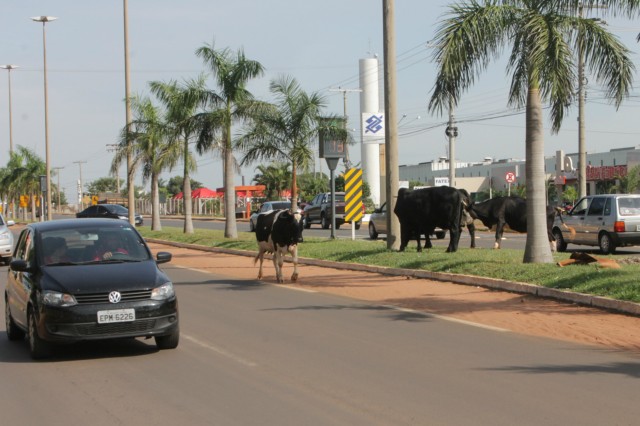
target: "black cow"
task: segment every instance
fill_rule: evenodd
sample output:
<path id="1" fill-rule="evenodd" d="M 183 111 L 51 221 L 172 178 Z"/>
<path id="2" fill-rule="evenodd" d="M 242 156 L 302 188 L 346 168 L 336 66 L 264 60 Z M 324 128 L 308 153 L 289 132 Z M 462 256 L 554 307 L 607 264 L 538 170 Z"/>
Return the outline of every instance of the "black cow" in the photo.
<path id="1" fill-rule="evenodd" d="M 282 269 L 284 261 L 284 256 L 288 253 L 292 254 L 294 269 L 291 280 L 295 282 L 298 278 L 298 260 L 297 245 L 301 238 L 300 215 L 292 213 L 289 209 L 280 209 L 258 215 L 256 223 L 256 236 L 259 251 L 254 260 L 254 265 L 259 259 L 260 263 L 258 279 L 261 279 L 263 275 L 262 267 L 265 253 L 271 253 L 276 273 L 277 282 L 283 283 Z"/>
<path id="2" fill-rule="evenodd" d="M 420 240 L 420 234 L 425 233 L 425 247 L 431 247 L 429 236 L 437 227 L 450 230 L 450 242 L 446 252 L 457 252 L 459 240 L 463 206 L 463 196 L 458 189 L 446 186 L 437 186 L 439 187 L 424 188 L 413 190 L 405 188 L 400 188 L 394 211 L 399 220 L 401 227 L 401 240 L 400 251 L 404 251 L 413 234 L 417 236 L 418 252 L 422 251 Z"/>
<path id="3" fill-rule="evenodd" d="M 471 198 L 469 193 L 464 189 L 458 189 L 461 195 L 463 207 L 461 217 L 460 229 L 460 233 L 462 233 L 462 228 L 466 227 L 468 229 L 470 236 L 470 248 L 476 248 L 475 235 L 475 227 L 474 218 L 470 214 L 468 210 L 471 203 Z M 425 241 L 424 248 L 432 248 L 432 244 L 430 240 L 430 234 L 422 232 L 425 236 Z"/>
<path id="4" fill-rule="evenodd" d="M 522 233 L 527 232 L 527 223 L 526 200 L 520 197 L 514 196 L 507 197 L 496 197 L 477 204 L 472 204 L 469 212 L 473 218 L 478 219 L 489 228 L 496 225 L 495 241 L 494 248 L 499 250 L 505 224 L 507 225 L 514 231 Z M 556 250 L 555 239 L 551 231 L 557 210 L 553 207 L 547 206 L 546 210 L 547 222 L 547 231 L 552 251 Z"/>

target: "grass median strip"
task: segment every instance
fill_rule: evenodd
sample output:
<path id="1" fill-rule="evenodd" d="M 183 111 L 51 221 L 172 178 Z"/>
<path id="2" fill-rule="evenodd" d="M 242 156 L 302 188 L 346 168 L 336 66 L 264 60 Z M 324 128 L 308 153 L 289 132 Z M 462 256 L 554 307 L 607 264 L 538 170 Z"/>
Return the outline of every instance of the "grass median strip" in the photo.
<path id="1" fill-rule="evenodd" d="M 522 262 L 524 251 L 509 249 L 498 250 L 459 248 L 456 253 L 445 253 L 445 247 L 436 247 L 418 253 L 411 244 L 403 254 L 388 250 L 384 241 L 368 241 L 344 239 L 333 240 L 320 238 L 305 237 L 305 241 L 299 245 L 299 256 L 304 257 L 350 263 L 458 274 L 479 276 L 539 285 L 544 287 L 602 296 L 620 300 L 640 303 L 640 264 L 637 256 L 612 255 L 599 257 L 616 260 L 622 267 L 618 269 L 601 268 L 597 262 L 563 267 L 558 267 L 557 262 L 569 259 L 571 253 L 554 253 L 555 264 L 526 264 Z M 180 228 L 165 228 L 161 231 L 151 231 L 148 226 L 137 228 L 144 237 L 214 247 L 256 251 L 255 234 L 246 232 L 238 232 L 238 239 L 224 239 L 224 231 L 210 230 L 197 230 L 192 234 L 184 234 Z"/>

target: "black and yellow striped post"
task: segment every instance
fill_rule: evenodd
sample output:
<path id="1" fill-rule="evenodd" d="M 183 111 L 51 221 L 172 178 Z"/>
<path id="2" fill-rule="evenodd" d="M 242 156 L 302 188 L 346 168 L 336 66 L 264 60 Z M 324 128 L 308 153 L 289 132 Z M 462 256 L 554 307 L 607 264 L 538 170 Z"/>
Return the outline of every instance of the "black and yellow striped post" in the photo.
<path id="1" fill-rule="evenodd" d="M 352 168 L 347 170 L 344 177 L 345 179 L 345 222 L 351 222 L 352 228 L 352 239 L 355 239 L 355 223 L 363 218 L 363 213 L 362 208 L 363 200 L 362 187 L 363 183 L 362 178 L 362 169 L 356 168 Z"/>

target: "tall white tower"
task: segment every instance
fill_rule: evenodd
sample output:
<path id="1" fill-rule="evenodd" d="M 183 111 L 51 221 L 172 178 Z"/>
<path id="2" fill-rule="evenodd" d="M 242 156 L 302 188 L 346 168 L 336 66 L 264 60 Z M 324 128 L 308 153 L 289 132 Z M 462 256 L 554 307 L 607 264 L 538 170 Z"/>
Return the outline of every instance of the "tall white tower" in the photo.
<path id="1" fill-rule="evenodd" d="M 384 118 L 379 107 L 379 91 L 378 58 L 366 58 L 359 61 L 360 83 L 361 92 L 360 97 L 361 125 L 361 156 L 363 175 L 371 190 L 371 197 L 375 205 L 379 206 L 381 202 L 380 151 L 379 144 L 384 144 Z"/>

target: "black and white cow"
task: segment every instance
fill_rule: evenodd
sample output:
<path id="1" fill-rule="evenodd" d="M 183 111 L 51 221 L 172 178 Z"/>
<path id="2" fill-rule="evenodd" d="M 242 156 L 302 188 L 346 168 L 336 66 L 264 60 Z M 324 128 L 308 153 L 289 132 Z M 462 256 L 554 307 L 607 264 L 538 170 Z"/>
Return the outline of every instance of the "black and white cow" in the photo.
<path id="1" fill-rule="evenodd" d="M 401 240 L 400 251 L 404 251 L 412 236 L 417 237 L 418 251 L 422 251 L 420 240 L 420 235 L 425 234 L 425 247 L 431 247 L 429 236 L 437 227 L 449 230 L 450 234 L 450 241 L 446 252 L 457 252 L 460 235 L 463 205 L 463 194 L 456 188 L 445 186 L 438 187 L 424 188 L 413 190 L 405 188 L 400 188 L 394 211 L 399 220 L 401 228 Z"/>
<path id="2" fill-rule="evenodd" d="M 294 270 L 290 280 L 295 282 L 298 278 L 298 258 L 297 245 L 301 240 L 300 215 L 292 213 L 289 209 L 280 209 L 258 215 L 256 223 L 256 237 L 258 244 L 258 253 L 254 260 L 254 265 L 259 259 L 260 263 L 258 279 L 262 279 L 263 271 L 262 267 L 265 253 L 271 253 L 276 273 L 276 278 L 279 283 L 284 282 L 282 273 L 282 269 L 284 262 L 284 256 L 288 253 L 292 254 Z"/>
<path id="3" fill-rule="evenodd" d="M 506 197 L 502 196 L 493 198 L 477 204 L 472 204 L 469 212 L 473 218 L 478 219 L 486 226 L 490 228 L 496 225 L 495 241 L 494 248 L 499 250 L 505 224 L 514 231 L 522 233 L 527 232 L 527 221 L 526 200 L 520 197 L 514 196 Z M 547 206 L 546 211 L 548 236 L 552 251 L 556 251 L 555 239 L 552 233 L 552 228 L 557 210 L 553 207 Z"/>

